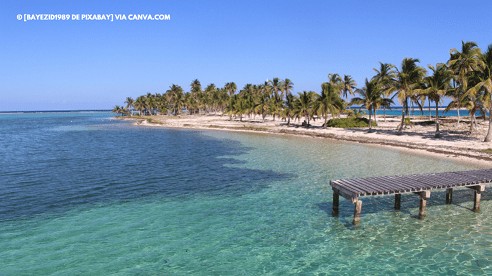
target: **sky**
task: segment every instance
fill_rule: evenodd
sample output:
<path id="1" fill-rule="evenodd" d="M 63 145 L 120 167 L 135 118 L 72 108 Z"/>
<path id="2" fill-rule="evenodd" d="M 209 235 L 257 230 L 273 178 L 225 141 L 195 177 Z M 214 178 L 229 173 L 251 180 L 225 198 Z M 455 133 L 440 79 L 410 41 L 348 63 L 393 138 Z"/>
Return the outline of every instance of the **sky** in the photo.
<path id="1" fill-rule="evenodd" d="M 275 77 L 292 79 L 295 93 L 307 90 L 320 91 L 321 83 L 327 80 L 329 72 L 352 76 L 360 86 L 373 75 L 380 62 L 391 63 L 399 66 L 404 57 L 418 58 L 422 66 L 448 61 L 450 48 L 459 48 L 462 41 L 474 41 L 484 50 L 492 41 L 492 1 L 439 1 L 401 1 L 255 0 L 57 0 L 1 0 L 0 5 L 0 111 L 110 109 L 116 105 L 122 105 L 127 96 L 135 97 L 148 93 L 163 93 L 173 84 L 181 85 L 187 92 L 192 80 L 199 79 L 203 86 L 213 83 L 220 87 L 233 80 L 240 89 L 247 83 L 258 84 Z M 52 21 L 23 21 L 25 14 L 170 14 L 171 20 L 165 21 L 92 21 L 82 20 Z"/>

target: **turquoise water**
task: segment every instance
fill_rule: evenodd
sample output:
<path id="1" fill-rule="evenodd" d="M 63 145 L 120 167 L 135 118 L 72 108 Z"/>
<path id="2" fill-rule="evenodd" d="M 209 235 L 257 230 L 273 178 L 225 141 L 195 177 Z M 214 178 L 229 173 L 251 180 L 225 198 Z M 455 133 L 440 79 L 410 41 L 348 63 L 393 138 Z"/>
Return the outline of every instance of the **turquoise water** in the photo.
<path id="1" fill-rule="evenodd" d="M 345 177 L 460 170 L 479 168 L 443 158 L 434 158 L 377 147 L 312 138 L 222 132 L 136 127 L 127 122 L 112 119 L 109 113 L 70 113 L 58 114 L 0 114 L 0 275 L 143 274 L 178 275 L 286 275 L 291 274 L 318 275 L 349 274 L 492 274 L 492 205 L 487 190 L 483 196 L 481 213 L 471 213 L 473 192 L 465 189 L 455 191 L 452 205 L 444 205 L 444 192 L 433 193 L 428 204 L 428 216 L 423 220 L 417 220 L 418 200 L 415 195 L 403 195 L 401 212 L 394 212 L 392 197 L 363 198 L 362 223 L 356 227 L 351 225 L 353 208 L 351 202 L 342 199 L 340 218 L 330 217 L 332 198 L 329 179 Z"/>

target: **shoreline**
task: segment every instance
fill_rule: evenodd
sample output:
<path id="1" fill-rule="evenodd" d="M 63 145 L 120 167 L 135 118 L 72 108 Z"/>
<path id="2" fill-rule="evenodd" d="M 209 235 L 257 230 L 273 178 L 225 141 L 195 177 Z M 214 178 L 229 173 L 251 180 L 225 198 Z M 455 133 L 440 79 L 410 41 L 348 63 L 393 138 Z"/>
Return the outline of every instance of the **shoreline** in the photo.
<path id="1" fill-rule="evenodd" d="M 234 119 L 230 121 L 228 116 L 212 115 L 188 115 L 176 116 L 158 115 L 150 117 L 117 117 L 118 119 L 134 121 L 133 125 L 151 127 L 162 127 L 178 129 L 193 129 L 244 132 L 319 138 L 383 147 L 436 157 L 445 157 L 467 163 L 471 163 L 481 166 L 491 166 L 492 154 L 482 151 L 492 149 L 492 144 L 481 142 L 479 137 L 483 128 L 478 130 L 476 136 L 467 136 L 458 129 L 446 129 L 446 125 L 442 127 L 443 138 L 433 138 L 434 126 L 422 127 L 403 131 L 403 135 L 396 135 L 395 121 L 383 121 L 378 117 L 378 127 L 374 128 L 375 132 L 369 134 L 366 128 L 349 129 L 333 128 L 322 128 L 314 123 L 310 129 L 300 126 L 298 122 L 291 122 L 290 126 L 281 120 L 273 121 L 270 117 L 265 121 L 253 118 L 241 121 Z M 467 125 L 464 129 L 469 128 Z"/>

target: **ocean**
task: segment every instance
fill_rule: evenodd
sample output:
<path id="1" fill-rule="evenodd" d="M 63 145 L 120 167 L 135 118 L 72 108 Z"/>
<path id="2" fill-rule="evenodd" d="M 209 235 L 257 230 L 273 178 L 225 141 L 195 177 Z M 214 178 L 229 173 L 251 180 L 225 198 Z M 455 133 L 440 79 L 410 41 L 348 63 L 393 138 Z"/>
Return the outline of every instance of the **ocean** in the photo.
<path id="1" fill-rule="evenodd" d="M 426 219 L 418 220 L 418 197 L 411 194 L 402 196 L 401 212 L 393 211 L 393 196 L 363 198 L 362 221 L 357 227 L 352 224 L 353 205 L 346 200 L 341 200 L 339 217 L 331 217 L 332 192 L 328 181 L 339 178 L 477 169 L 477 165 L 463 163 L 443 157 L 433 157 L 387 148 L 315 138 L 218 131 L 186 130 L 133 126 L 130 121 L 115 120 L 109 112 L 0 114 L 0 275 L 136 275 L 268 275 L 409 274 L 492 274 L 492 206 L 488 190 L 483 194 L 480 214 L 472 212 L 473 198 L 472 190 L 459 189 L 454 192 L 453 204 L 446 206 L 444 191 L 433 192 L 429 201 Z"/>

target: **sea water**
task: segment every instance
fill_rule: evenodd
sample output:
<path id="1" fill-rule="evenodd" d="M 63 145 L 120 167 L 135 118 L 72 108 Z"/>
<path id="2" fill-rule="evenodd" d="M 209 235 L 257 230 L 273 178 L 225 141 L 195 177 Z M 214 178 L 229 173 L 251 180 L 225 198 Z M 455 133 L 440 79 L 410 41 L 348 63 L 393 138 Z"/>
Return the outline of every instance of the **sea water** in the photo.
<path id="1" fill-rule="evenodd" d="M 442 191 L 432 193 L 425 220 L 418 220 L 418 197 L 411 194 L 402 196 L 401 211 L 394 211 L 392 196 L 363 198 L 362 223 L 358 226 L 351 225 L 353 206 L 349 201 L 341 200 L 339 217 L 331 217 L 332 194 L 329 181 L 337 178 L 436 172 L 476 169 L 477 165 L 461 163 L 444 157 L 429 157 L 392 149 L 323 139 L 233 132 L 186 130 L 133 126 L 131 122 L 113 119 L 111 113 L 38 113 L 36 114 L 0 114 L 0 275 L 148 274 L 159 275 L 286 275 L 293 274 L 316 275 L 361 274 L 492 274 L 492 207 L 490 193 L 484 192 L 480 213 L 471 212 L 473 197 L 472 190 L 460 189 L 455 191 L 452 205 L 445 205 L 445 195 Z"/>

